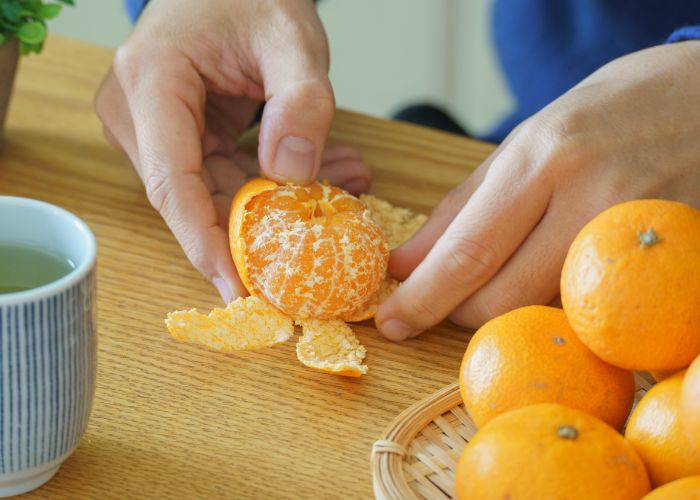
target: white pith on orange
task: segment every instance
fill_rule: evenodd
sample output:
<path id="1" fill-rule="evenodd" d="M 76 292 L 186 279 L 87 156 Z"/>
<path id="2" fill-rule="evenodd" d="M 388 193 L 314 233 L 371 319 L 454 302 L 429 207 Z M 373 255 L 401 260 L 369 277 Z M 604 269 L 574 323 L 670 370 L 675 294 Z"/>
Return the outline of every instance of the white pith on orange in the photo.
<path id="1" fill-rule="evenodd" d="M 358 377 L 367 372 L 367 366 L 363 364 L 366 351 L 344 321 L 355 322 L 372 318 L 379 306 L 398 286 L 398 282 L 386 274 L 388 255 L 387 235 L 391 236 L 391 247 L 397 246 L 407 240 L 426 218 L 369 195 L 363 195 L 360 200 L 337 188 L 319 184 L 309 187 L 281 186 L 267 179 L 254 179 L 242 187 L 233 199 L 229 227 L 231 253 L 241 280 L 252 297 L 234 300 L 226 309 L 215 309 L 207 316 L 194 311 L 176 311 L 167 315 L 166 324 L 172 336 L 178 340 L 200 344 L 210 349 L 228 352 L 234 350 L 268 347 L 284 341 L 292 335 L 294 322 L 301 327 L 302 333 L 296 348 L 297 358 L 305 365 L 318 370 L 342 376 Z M 309 256 L 313 257 L 323 246 L 334 255 L 342 255 L 328 276 L 316 276 L 321 290 L 329 290 L 329 281 L 334 286 L 342 285 L 350 291 L 344 295 L 336 293 L 334 300 L 316 296 L 315 302 L 296 290 L 280 294 L 284 298 L 302 294 L 303 302 L 279 300 L 280 296 L 265 288 L 265 271 L 260 271 L 258 250 L 266 243 L 285 241 L 286 236 L 279 237 L 288 227 L 301 233 L 317 233 L 341 242 L 334 246 L 329 242 L 305 245 Z M 290 259 L 281 252 L 273 253 L 273 259 L 281 259 L 284 265 L 278 268 L 288 272 Z M 269 207 L 276 204 L 282 206 L 284 214 L 277 213 L 278 221 L 271 220 Z M 355 253 L 339 248 L 351 240 L 360 241 Z M 255 227 L 261 220 L 276 227 Z M 259 314 L 270 314 L 269 320 L 261 321 Z M 309 277 L 308 268 L 296 276 Z M 256 321 L 244 317 L 247 313 L 256 315 Z M 297 240 L 299 247 L 304 248 L 303 240 Z M 364 275 L 364 279 L 357 280 L 358 273 Z"/>

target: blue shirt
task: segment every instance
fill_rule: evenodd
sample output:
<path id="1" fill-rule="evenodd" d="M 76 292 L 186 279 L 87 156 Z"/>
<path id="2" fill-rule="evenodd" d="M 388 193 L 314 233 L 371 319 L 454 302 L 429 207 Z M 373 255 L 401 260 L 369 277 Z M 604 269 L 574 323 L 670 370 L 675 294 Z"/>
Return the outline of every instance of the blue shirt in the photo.
<path id="1" fill-rule="evenodd" d="M 516 102 L 516 109 L 483 138 L 499 143 L 514 126 L 535 113 L 606 63 L 623 55 L 669 41 L 700 39 L 700 1 L 694 0 L 496 0 L 492 14 L 494 44 L 507 82 Z M 124 0 L 129 14 L 134 21 L 149 0 Z"/>

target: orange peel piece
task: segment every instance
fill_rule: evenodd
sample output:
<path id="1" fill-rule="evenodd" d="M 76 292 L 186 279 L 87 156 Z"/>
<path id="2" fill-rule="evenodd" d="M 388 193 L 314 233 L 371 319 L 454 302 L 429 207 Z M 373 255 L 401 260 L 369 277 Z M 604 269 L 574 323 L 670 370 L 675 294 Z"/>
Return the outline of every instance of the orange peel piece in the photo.
<path id="1" fill-rule="evenodd" d="M 390 249 L 398 247 L 412 237 L 419 228 L 426 222 L 427 218 L 425 214 L 416 213 L 407 208 L 399 207 L 393 205 L 387 201 L 368 194 L 363 194 L 359 198 L 367 207 L 373 220 L 379 225 L 387 239 Z"/>
<path id="2" fill-rule="evenodd" d="M 286 341 L 295 333 L 292 319 L 261 300 L 252 296 L 237 299 L 229 304 L 225 309 L 213 309 L 208 315 L 200 313 L 196 310 L 176 311 L 168 313 L 165 323 L 171 336 L 179 341 L 202 345 L 213 351 L 228 352 L 269 347 Z"/>
<path id="3" fill-rule="evenodd" d="M 370 299 L 370 300 L 354 311 L 342 315 L 341 319 L 347 322 L 361 322 L 373 318 L 378 310 L 380 304 L 388 298 L 399 285 L 399 282 L 393 278 L 386 276 L 377 291 Z"/>
<path id="4" fill-rule="evenodd" d="M 249 293 L 253 293 L 251 284 L 249 280 L 244 258 L 245 254 L 245 241 L 242 235 L 242 230 L 246 212 L 245 207 L 254 197 L 267 191 L 275 189 L 280 186 L 273 181 L 262 178 L 255 178 L 243 185 L 237 192 L 232 201 L 229 224 L 229 238 L 230 248 L 236 269 L 243 284 Z"/>
<path id="5" fill-rule="evenodd" d="M 326 320 L 306 319 L 295 322 L 302 327 L 302 335 L 296 346 L 297 357 L 302 364 L 320 371 L 342 376 L 357 377 L 367 373 L 367 366 L 362 363 L 366 354 L 366 348 L 362 346 L 349 326 L 340 320 Z"/>

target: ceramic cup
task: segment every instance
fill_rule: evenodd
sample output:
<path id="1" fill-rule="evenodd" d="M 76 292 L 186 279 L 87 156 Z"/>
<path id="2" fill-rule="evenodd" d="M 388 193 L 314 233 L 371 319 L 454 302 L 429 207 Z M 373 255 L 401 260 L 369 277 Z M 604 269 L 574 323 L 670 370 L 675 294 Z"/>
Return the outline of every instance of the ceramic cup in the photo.
<path id="1" fill-rule="evenodd" d="M 70 259 L 76 265 L 72 271 L 55 281 L 30 290 L 13 293 L 0 294 L 0 497 L 19 494 L 41 486 L 55 474 L 62 463 L 75 449 L 86 428 L 93 398 L 96 367 L 95 274 L 96 244 L 93 234 L 84 222 L 74 215 L 58 207 L 42 202 L 23 198 L 0 196 L 0 244 L 7 243 L 30 245 Z"/>

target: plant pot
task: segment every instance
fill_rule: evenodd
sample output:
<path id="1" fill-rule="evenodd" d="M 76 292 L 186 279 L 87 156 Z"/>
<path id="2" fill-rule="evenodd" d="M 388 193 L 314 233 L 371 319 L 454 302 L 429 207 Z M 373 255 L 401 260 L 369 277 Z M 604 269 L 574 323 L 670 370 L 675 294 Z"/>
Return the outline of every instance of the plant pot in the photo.
<path id="1" fill-rule="evenodd" d="M 16 38 L 12 38 L 0 47 L 0 151 L 2 150 L 4 142 L 4 127 L 5 119 L 10 100 L 19 54 L 19 45 Z"/>

